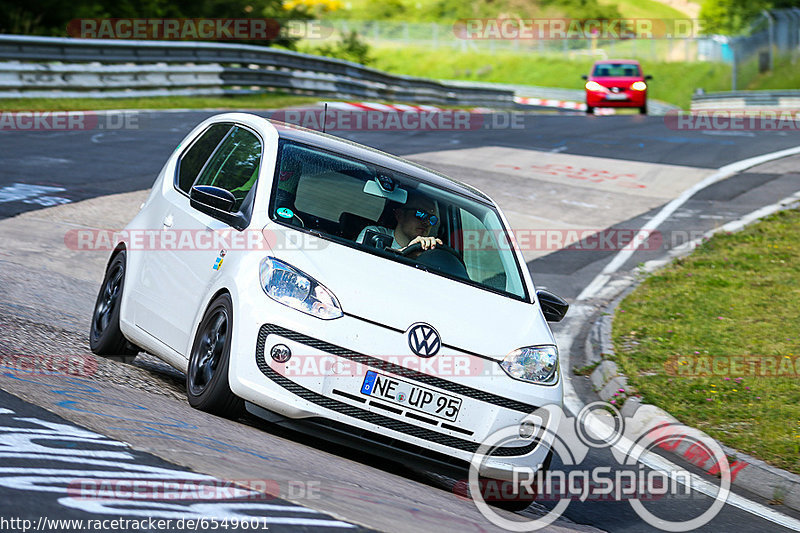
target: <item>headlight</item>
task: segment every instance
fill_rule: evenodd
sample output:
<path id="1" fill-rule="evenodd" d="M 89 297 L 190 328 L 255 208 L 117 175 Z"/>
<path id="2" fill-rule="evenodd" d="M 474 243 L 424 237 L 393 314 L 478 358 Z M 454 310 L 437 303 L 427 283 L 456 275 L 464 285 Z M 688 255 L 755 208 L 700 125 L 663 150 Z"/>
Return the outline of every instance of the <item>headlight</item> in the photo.
<path id="1" fill-rule="evenodd" d="M 586 90 L 595 91 L 605 91 L 605 88 L 597 82 L 593 81 L 589 81 L 585 84 L 585 88 Z"/>
<path id="2" fill-rule="evenodd" d="M 647 86 L 645 82 L 641 81 L 636 81 L 638 82 L 634 82 L 631 86 L 631 89 L 639 91 L 643 91 L 647 89 Z"/>
<path id="3" fill-rule="evenodd" d="M 549 384 L 556 380 L 558 365 L 558 351 L 556 347 L 551 345 L 527 347 L 515 350 L 507 355 L 500 365 L 508 375 L 515 379 L 528 382 Z"/>
<path id="4" fill-rule="evenodd" d="M 325 320 L 335 319 L 342 316 L 342 311 L 338 301 L 332 292 L 312 278 L 299 270 L 281 261 L 271 257 L 267 257 L 260 264 L 260 275 L 261 285 L 267 295 L 278 302 L 300 311 Z"/>

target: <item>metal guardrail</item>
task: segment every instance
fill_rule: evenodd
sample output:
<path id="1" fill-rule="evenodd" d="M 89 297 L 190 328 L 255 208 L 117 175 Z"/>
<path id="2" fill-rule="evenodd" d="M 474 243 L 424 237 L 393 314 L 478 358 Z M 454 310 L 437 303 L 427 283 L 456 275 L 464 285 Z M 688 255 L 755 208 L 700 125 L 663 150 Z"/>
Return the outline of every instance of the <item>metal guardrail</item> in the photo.
<path id="1" fill-rule="evenodd" d="M 298 94 L 379 99 L 450 105 L 477 105 L 497 107 L 513 107 L 513 91 L 488 87 L 452 85 L 422 78 L 394 75 L 347 61 L 251 45 L 172 41 L 100 40 L 0 35 L 0 97 L 48 96 L 52 97 L 95 96 L 139 96 L 140 92 L 210 94 L 252 92 L 265 89 L 277 89 Z"/>
<path id="2" fill-rule="evenodd" d="M 716 109 L 733 110 L 800 110 L 800 90 L 778 90 L 774 91 L 738 91 L 711 93 L 700 95 L 692 96 L 691 110 L 712 110 Z"/>

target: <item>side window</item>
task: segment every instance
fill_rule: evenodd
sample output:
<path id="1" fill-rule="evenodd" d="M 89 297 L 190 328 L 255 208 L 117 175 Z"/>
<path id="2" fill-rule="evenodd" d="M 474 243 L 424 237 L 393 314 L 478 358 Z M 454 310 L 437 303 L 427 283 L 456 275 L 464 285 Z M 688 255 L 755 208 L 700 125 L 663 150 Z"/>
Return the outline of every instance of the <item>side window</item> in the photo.
<path id="1" fill-rule="evenodd" d="M 175 186 L 182 191 L 188 194 L 197 177 L 208 159 L 231 128 L 232 124 L 215 124 L 206 130 L 192 146 L 189 150 L 184 153 L 179 163 L 179 167 L 175 182 Z"/>
<path id="2" fill-rule="evenodd" d="M 471 279 L 488 285 L 498 289 L 505 290 L 506 286 L 504 276 L 497 275 L 504 272 L 496 233 L 490 230 L 473 214 L 463 209 L 459 209 L 463 235 L 463 258 L 468 274 Z"/>
<path id="3" fill-rule="evenodd" d="M 240 210 L 245 199 L 255 184 L 257 180 L 261 160 L 262 146 L 259 138 L 248 130 L 235 125 L 232 130 L 224 140 L 203 169 L 195 184 L 216 186 L 232 193 L 236 199 L 234 206 L 234 211 Z"/>

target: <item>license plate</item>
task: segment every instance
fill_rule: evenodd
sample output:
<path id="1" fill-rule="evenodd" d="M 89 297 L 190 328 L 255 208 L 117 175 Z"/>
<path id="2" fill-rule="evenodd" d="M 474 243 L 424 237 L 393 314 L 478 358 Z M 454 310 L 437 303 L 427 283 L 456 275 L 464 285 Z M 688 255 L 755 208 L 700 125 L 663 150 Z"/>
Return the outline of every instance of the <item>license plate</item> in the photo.
<path id="1" fill-rule="evenodd" d="M 627 100 L 628 96 L 625 94 L 618 94 L 610 93 L 612 94 L 607 94 L 605 98 L 608 100 Z"/>
<path id="2" fill-rule="evenodd" d="M 461 405 L 461 399 L 399 379 L 383 375 L 373 371 L 367 371 L 361 390 L 362 394 L 379 399 L 450 421 L 456 421 Z"/>

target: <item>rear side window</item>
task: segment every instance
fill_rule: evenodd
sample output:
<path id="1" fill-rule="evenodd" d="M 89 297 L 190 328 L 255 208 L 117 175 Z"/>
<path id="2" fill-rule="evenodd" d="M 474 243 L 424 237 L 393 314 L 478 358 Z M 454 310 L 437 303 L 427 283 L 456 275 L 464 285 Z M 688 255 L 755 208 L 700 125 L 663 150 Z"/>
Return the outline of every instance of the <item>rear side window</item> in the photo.
<path id="1" fill-rule="evenodd" d="M 206 130 L 192 146 L 181 158 L 175 184 L 178 189 L 188 194 L 203 167 L 216 148 L 231 128 L 232 124 L 215 124 Z"/>
<path id="2" fill-rule="evenodd" d="M 208 161 L 194 184 L 199 185 L 210 185 L 224 189 L 232 193 L 236 199 L 234 206 L 234 211 L 240 210 L 243 202 L 253 187 L 257 180 L 262 150 L 262 145 L 258 137 L 248 130 L 238 126 L 234 126 Z"/>

